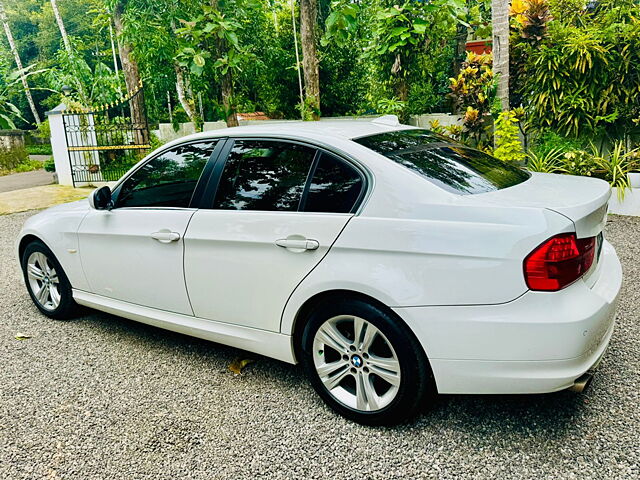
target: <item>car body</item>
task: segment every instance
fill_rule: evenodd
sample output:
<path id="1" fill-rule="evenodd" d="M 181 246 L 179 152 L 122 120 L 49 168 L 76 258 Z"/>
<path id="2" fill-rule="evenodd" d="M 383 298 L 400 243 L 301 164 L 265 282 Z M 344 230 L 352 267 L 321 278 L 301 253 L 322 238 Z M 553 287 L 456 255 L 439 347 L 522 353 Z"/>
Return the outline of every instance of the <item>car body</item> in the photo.
<path id="1" fill-rule="evenodd" d="M 74 302 L 141 322 L 248 350 L 290 363 L 300 361 L 300 341 L 306 317 L 320 301 L 353 296 L 379 306 L 408 327 L 425 353 L 438 393 L 544 393 L 569 388 L 600 361 L 611 337 L 623 273 L 614 249 L 603 237 L 610 188 L 598 179 L 535 173 L 501 172 L 495 179 L 516 178 L 518 183 L 497 188 L 460 170 L 462 177 L 450 178 L 450 166 L 424 175 L 405 160 L 432 141 L 439 155 L 480 155 L 447 140 L 384 117 L 380 120 L 288 123 L 241 127 L 196 134 L 169 143 L 139 162 L 113 189 L 115 208 L 95 209 L 86 200 L 51 208 L 28 219 L 16 243 L 18 258 L 23 259 L 25 246 L 37 238 L 49 248 L 70 280 Z M 576 243 L 587 237 L 598 250 L 585 270 L 555 292 L 531 289 L 523 271 L 532 252 L 556 236 Z M 191 200 L 179 206 L 143 205 L 154 190 L 125 186 L 136 175 L 155 175 L 149 162 L 195 144 L 202 149 L 201 172 L 190 180 Z M 271 142 L 277 142 L 307 161 L 295 175 L 306 180 L 280 188 L 274 171 L 241 172 L 257 164 Z M 332 170 L 332 181 L 316 180 L 320 163 L 331 157 L 344 170 Z M 337 211 L 298 211 L 304 197 L 306 208 L 318 198 Z M 173 182 L 157 195 L 182 196 Z M 223 176 L 238 169 L 231 181 Z M 268 203 L 273 210 L 259 209 Z"/>

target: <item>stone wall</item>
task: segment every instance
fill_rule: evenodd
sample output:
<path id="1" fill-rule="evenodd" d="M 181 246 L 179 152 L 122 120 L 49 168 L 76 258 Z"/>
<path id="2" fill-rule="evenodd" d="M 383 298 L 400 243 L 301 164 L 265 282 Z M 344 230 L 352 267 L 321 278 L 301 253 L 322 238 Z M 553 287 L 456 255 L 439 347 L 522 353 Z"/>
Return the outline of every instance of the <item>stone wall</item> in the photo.
<path id="1" fill-rule="evenodd" d="M 0 150 L 5 151 L 11 151 L 17 149 L 21 149 L 25 147 L 25 141 L 24 132 L 20 130 L 0 130 Z"/>

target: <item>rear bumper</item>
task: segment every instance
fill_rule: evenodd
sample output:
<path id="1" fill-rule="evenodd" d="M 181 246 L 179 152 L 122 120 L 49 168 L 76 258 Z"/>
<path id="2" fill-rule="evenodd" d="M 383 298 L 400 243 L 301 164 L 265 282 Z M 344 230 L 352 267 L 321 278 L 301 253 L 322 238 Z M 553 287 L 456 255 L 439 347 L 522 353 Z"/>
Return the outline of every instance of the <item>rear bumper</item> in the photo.
<path id="1" fill-rule="evenodd" d="M 596 365 L 604 354 L 613 333 L 615 311 L 622 281 L 621 265 L 612 246 L 605 242 L 597 271 L 586 281 L 581 280 L 559 292 L 527 292 L 516 300 L 499 305 L 412 307 L 394 309 L 407 323 L 423 345 L 430 360 L 439 393 L 468 393 L 491 394 L 551 392 L 571 387 L 576 379 Z"/>

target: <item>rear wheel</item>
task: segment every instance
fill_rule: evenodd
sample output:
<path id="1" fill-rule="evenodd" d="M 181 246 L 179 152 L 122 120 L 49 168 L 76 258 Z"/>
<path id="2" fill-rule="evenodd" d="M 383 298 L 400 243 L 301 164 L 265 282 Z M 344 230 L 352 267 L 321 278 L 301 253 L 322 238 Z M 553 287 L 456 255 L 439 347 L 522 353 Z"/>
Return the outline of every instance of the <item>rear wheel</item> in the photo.
<path id="1" fill-rule="evenodd" d="M 330 407 L 342 415 L 357 422 L 370 425 L 389 425 L 401 422 L 415 415 L 428 394 L 436 391 L 427 358 L 412 333 L 401 320 L 385 310 L 359 299 L 346 299 L 323 305 L 310 315 L 302 336 L 302 363 L 314 388 Z"/>
<path id="2" fill-rule="evenodd" d="M 22 257 L 22 268 L 26 286 L 33 301 L 39 310 L 48 317 L 59 319 L 70 318 L 76 311 L 77 305 L 73 299 L 71 286 L 68 279 L 61 266 L 49 248 L 40 241 L 34 241 L 25 248 Z"/>

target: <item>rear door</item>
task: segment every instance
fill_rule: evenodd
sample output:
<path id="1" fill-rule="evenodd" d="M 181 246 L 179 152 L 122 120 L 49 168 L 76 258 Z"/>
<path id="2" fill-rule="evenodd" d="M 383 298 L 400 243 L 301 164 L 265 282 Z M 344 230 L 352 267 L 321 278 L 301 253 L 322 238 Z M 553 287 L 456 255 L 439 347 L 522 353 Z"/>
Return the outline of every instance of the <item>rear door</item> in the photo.
<path id="1" fill-rule="evenodd" d="M 320 262 L 349 220 L 364 192 L 365 178 L 357 168 L 340 158 L 307 145 L 279 140 L 259 139 L 238 139 L 229 141 L 227 153 L 215 167 L 210 183 L 217 186 L 215 196 L 209 188 L 210 200 L 193 215 L 185 236 L 185 276 L 188 293 L 195 315 L 202 318 L 272 331 L 279 331 L 281 314 L 288 298 L 301 280 Z"/>

